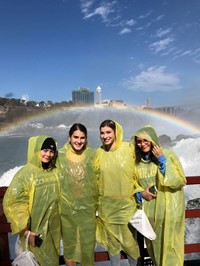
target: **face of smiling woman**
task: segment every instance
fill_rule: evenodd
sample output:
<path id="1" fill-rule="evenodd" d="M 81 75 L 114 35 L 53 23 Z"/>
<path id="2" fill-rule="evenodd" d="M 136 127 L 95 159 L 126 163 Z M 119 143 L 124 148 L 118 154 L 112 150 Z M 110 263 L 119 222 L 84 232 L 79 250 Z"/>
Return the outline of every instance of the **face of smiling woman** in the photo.
<path id="1" fill-rule="evenodd" d="M 136 140 L 136 142 L 139 148 L 145 153 L 147 153 L 151 151 L 151 146 L 152 148 L 151 142 L 145 139 L 137 137 Z"/>
<path id="2" fill-rule="evenodd" d="M 86 144 L 87 140 L 85 135 L 84 132 L 80 131 L 81 130 L 78 130 L 74 131 L 72 135 L 68 137 L 69 141 L 71 144 L 71 145 L 75 152 L 79 152 L 83 150 Z"/>
<path id="3" fill-rule="evenodd" d="M 50 149 L 44 149 L 42 150 L 41 151 L 41 159 L 43 163 L 49 163 L 53 158 L 55 154 L 54 150 Z"/>
<path id="4" fill-rule="evenodd" d="M 115 142 L 115 133 L 113 129 L 107 126 L 103 127 L 101 127 L 100 132 L 100 137 L 102 142 L 105 147 L 107 147 L 107 150 L 112 148 Z"/>

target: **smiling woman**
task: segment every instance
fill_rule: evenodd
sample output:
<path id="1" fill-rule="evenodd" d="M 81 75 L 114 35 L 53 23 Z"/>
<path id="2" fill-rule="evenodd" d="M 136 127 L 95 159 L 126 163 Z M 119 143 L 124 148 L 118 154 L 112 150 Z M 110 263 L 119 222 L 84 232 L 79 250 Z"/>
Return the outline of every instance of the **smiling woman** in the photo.
<path id="1" fill-rule="evenodd" d="M 120 252 L 123 251 L 128 255 L 129 265 L 133 266 L 137 265 L 137 259 L 139 256 L 139 247 L 135 235 L 135 231 L 129 230 L 128 222 L 136 211 L 136 203 L 134 197 L 132 197 L 134 191 L 133 168 L 134 163 L 133 154 L 128 142 L 123 142 L 123 131 L 122 126 L 113 120 L 107 119 L 102 122 L 99 127 L 102 146 L 97 149 L 95 160 L 95 168 L 98 180 L 98 189 L 99 195 L 98 206 L 97 229 L 97 243 L 104 247 L 108 251 L 112 266 L 120 266 Z"/>
<path id="2" fill-rule="evenodd" d="M 75 266 L 78 261 L 84 266 L 94 266 L 94 256 L 96 240 L 95 238 L 96 218 L 97 191 L 97 187 L 95 174 L 93 164 L 94 150 L 87 145 L 87 130 L 84 125 L 77 123 L 72 126 L 69 131 L 68 142 L 59 151 L 58 167 L 61 173 L 61 218 L 62 236 L 65 262 L 67 266 Z"/>
<path id="3" fill-rule="evenodd" d="M 155 266 L 184 265 L 184 237 L 185 215 L 184 188 L 186 184 L 186 178 L 181 164 L 176 154 L 171 150 L 162 147 L 160 143 L 159 139 L 155 130 L 151 125 L 147 125 L 136 132 L 131 139 L 130 143 L 135 153 L 135 169 L 136 167 L 135 178 L 139 185 L 135 193 L 138 203 L 139 204 L 143 205 L 144 210 L 157 236 L 153 241 L 147 238 L 145 240 L 148 252 Z"/>
<path id="4" fill-rule="evenodd" d="M 19 234 L 21 245 L 25 251 L 25 237 L 29 236 L 28 241 L 29 245 L 28 249 L 33 253 L 41 266 L 47 265 L 58 265 L 60 252 L 60 221 L 58 201 L 59 197 L 59 174 L 55 166 L 57 153 L 55 140 L 53 138 L 46 136 L 34 136 L 29 139 L 27 164 L 18 171 L 12 180 L 5 194 L 3 202 L 4 211 L 7 218 L 11 224 L 12 233 L 15 235 Z M 38 235 L 42 235 L 42 243 L 40 247 L 37 247 L 37 242 L 36 240 Z"/>

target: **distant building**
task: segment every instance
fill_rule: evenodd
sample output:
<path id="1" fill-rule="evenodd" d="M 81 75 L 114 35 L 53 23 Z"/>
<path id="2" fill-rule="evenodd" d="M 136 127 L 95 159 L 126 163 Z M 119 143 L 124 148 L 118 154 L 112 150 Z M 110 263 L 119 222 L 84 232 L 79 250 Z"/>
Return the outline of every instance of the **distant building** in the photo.
<path id="1" fill-rule="evenodd" d="M 146 103 L 146 107 L 149 108 L 150 108 L 150 100 L 151 99 L 147 98 Z"/>
<path id="2" fill-rule="evenodd" d="M 96 104 L 101 104 L 102 100 L 102 90 L 100 86 L 98 86 L 96 90 Z"/>
<path id="3" fill-rule="evenodd" d="M 149 97 L 148 99 L 147 97 L 146 104 L 141 106 L 142 109 L 151 109 L 151 105 Z"/>
<path id="4" fill-rule="evenodd" d="M 72 100 L 73 104 L 88 106 L 94 105 L 94 92 L 86 88 L 78 88 L 80 89 L 76 89 L 72 91 Z"/>
<path id="5" fill-rule="evenodd" d="M 125 108 L 126 106 L 126 105 L 123 100 L 112 99 L 110 100 L 104 100 L 101 102 L 101 106 L 108 107 L 121 108 Z"/>
<path id="6" fill-rule="evenodd" d="M 121 108 L 126 106 L 126 105 L 123 100 L 119 100 L 115 99 L 114 100 L 110 100 L 110 106 L 115 107 Z"/>

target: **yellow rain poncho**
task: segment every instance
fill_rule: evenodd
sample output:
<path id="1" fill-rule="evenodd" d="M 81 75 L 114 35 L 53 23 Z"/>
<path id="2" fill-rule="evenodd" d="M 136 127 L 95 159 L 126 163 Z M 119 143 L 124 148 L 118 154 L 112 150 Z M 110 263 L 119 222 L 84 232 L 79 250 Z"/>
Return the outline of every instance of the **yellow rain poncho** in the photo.
<path id="1" fill-rule="evenodd" d="M 23 247 L 25 248 L 25 238 L 21 233 L 26 227 L 31 231 L 42 235 L 43 242 L 41 247 L 33 247 L 29 245 L 29 249 L 35 254 L 36 258 L 41 266 L 54 266 L 59 265 L 60 247 L 60 227 L 59 204 L 59 178 L 56 169 L 43 170 L 40 154 L 41 147 L 44 141 L 48 136 L 38 136 L 29 138 L 28 155 L 27 164 L 18 171 L 11 182 L 5 194 L 3 202 L 4 213 L 11 224 L 12 234 L 20 234 L 20 240 Z"/>
<path id="2" fill-rule="evenodd" d="M 173 151 L 163 148 L 163 153 L 166 158 L 166 166 L 164 175 L 160 172 L 158 163 L 155 161 L 145 161 L 143 158 L 137 166 L 136 173 L 137 171 L 137 181 L 144 190 L 147 186 L 156 185 L 158 191 L 157 191 L 157 198 L 150 201 L 144 201 L 144 210 L 157 236 L 156 240 L 152 241 L 146 239 L 147 248 L 148 252 L 156 266 L 182 266 L 184 262 L 184 228 L 185 216 L 184 193 L 183 186 L 186 186 L 186 179 L 181 165 L 179 160 Z M 131 141 L 134 142 L 135 136 L 141 138 L 151 141 L 153 145 L 160 145 L 158 137 L 154 129 L 150 126 L 146 126 L 135 133 Z"/>
<path id="3" fill-rule="evenodd" d="M 98 148 L 96 154 L 96 169 L 98 177 L 98 183 L 99 199 L 98 206 L 97 229 L 97 242 L 101 245 L 113 256 L 117 255 L 122 250 L 133 258 L 139 258 L 139 248 L 136 240 L 130 229 L 129 231 L 128 223 L 136 210 L 136 203 L 133 195 L 135 186 L 134 185 L 134 163 L 133 152 L 128 143 L 122 142 L 123 136 L 123 129 L 119 124 L 115 122 L 116 126 L 116 144 L 114 149 L 107 152 L 103 147 Z"/>
<path id="4" fill-rule="evenodd" d="M 69 142 L 64 145 L 64 147 L 59 150 L 59 168 L 62 174 L 61 179 L 61 212 L 62 234 L 64 253 L 64 258 L 72 261 L 81 262 L 81 266 L 94 266 L 94 255 L 96 240 L 95 241 L 96 221 L 97 188 L 96 178 L 94 170 L 93 158 L 95 151 L 87 146 L 81 154 L 76 154 L 72 148 Z"/>

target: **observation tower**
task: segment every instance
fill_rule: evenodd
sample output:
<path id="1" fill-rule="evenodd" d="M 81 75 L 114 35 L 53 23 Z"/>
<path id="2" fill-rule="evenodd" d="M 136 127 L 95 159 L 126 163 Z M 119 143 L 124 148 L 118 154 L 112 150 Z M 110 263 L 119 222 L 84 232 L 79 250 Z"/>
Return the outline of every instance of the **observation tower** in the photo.
<path id="1" fill-rule="evenodd" d="M 100 86 L 98 86 L 96 90 L 96 104 L 101 104 L 102 100 L 102 93 L 101 95 L 102 90 Z"/>

